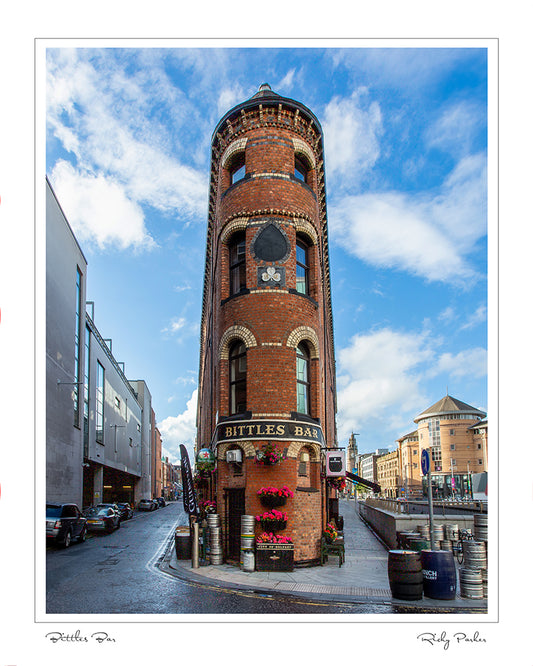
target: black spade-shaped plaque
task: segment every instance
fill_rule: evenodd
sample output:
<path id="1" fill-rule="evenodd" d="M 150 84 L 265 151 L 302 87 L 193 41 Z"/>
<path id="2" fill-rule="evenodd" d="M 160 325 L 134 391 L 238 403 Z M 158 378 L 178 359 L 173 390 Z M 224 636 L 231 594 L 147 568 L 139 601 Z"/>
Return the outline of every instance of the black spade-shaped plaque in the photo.
<path id="1" fill-rule="evenodd" d="M 277 226 L 271 223 L 267 225 L 260 232 L 255 239 L 253 251 L 257 259 L 270 262 L 284 260 L 288 254 L 289 248 L 287 239 Z"/>

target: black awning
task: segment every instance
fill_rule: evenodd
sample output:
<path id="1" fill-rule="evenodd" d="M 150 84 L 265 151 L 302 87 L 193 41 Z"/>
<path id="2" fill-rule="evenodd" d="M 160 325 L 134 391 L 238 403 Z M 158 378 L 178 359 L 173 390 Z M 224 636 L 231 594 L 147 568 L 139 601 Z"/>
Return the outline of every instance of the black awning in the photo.
<path id="1" fill-rule="evenodd" d="M 374 492 L 379 493 L 381 489 L 380 485 L 369 481 L 363 478 L 349 472 L 346 472 L 346 477 L 353 482 L 361 485 L 366 487 L 370 489 Z"/>

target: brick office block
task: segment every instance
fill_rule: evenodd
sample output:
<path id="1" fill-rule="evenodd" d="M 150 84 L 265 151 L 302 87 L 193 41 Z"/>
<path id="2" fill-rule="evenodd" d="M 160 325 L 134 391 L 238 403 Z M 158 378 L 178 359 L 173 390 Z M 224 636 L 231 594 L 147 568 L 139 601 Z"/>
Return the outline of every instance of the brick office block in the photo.
<path id="1" fill-rule="evenodd" d="M 216 496 L 225 531 L 224 544 L 226 561 L 239 561 L 239 526 L 241 514 L 257 515 L 265 511 L 256 492 L 263 486 L 288 486 L 295 494 L 284 506 L 289 518 L 284 533 L 294 539 L 294 560 L 297 565 L 319 562 L 319 541 L 326 514 L 327 494 L 321 478 L 322 448 L 336 445 L 335 412 L 335 377 L 322 130 L 316 117 L 301 103 L 279 96 L 264 84 L 256 95 L 226 113 L 213 132 L 208 227 L 201 332 L 197 446 L 213 445 L 218 461 L 217 477 L 209 492 Z M 256 456 L 268 444 L 285 450 L 285 460 L 272 466 L 257 465 Z M 226 463 L 226 451 L 240 447 L 243 463 Z"/>

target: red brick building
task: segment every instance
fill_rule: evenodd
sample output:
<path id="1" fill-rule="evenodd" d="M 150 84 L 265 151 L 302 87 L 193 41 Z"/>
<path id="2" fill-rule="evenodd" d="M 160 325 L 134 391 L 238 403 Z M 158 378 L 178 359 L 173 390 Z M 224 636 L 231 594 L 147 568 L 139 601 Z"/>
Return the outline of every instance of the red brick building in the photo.
<path id="1" fill-rule="evenodd" d="M 213 132 L 208 226 L 201 334 L 197 448 L 211 448 L 217 459 L 217 472 L 204 489 L 204 497 L 216 498 L 223 528 L 225 560 L 239 559 L 240 515 L 265 512 L 256 493 L 262 487 L 287 485 L 294 495 L 283 508 L 289 516 L 284 532 L 295 544 L 295 563 L 312 564 L 319 558 L 319 541 L 329 509 L 326 485 L 321 476 L 324 448 L 336 446 L 336 397 L 322 129 L 314 114 L 299 102 L 277 95 L 265 83 L 253 97 L 228 111 Z M 268 446 L 279 448 L 285 457 L 279 464 L 265 465 L 262 456 Z"/>

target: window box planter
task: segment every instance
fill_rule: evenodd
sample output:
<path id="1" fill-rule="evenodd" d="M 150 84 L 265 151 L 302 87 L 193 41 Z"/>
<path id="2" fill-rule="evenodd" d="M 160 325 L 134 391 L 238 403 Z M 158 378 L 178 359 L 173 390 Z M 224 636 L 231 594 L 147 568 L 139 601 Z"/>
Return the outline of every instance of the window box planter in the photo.
<path id="1" fill-rule="evenodd" d="M 277 520 L 279 521 L 271 520 L 264 520 L 260 522 L 261 526 L 264 531 L 269 532 L 274 532 L 285 529 L 287 522 L 283 520 Z"/>
<path id="2" fill-rule="evenodd" d="M 260 500 L 262 505 L 269 508 L 273 508 L 285 505 L 287 499 L 285 496 L 271 495 L 261 495 Z"/>
<path id="3" fill-rule="evenodd" d="M 257 571 L 286 571 L 290 572 L 294 570 L 294 544 L 256 543 L 256 567 Z"/>

